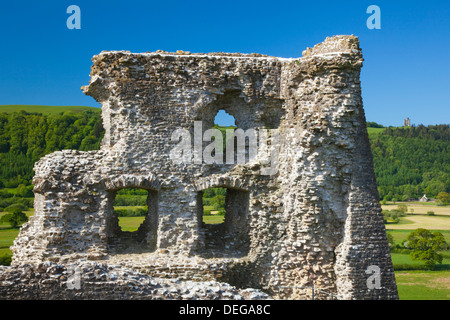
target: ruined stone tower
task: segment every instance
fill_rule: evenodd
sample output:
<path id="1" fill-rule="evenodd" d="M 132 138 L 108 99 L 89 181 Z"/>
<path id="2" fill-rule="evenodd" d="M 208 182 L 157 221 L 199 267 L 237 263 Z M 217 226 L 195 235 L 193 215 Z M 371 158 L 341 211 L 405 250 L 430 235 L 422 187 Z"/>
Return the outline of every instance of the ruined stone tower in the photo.
<path id="1" fill-rule="evenodd" d="M 288 59 L 252 54 L 209 53 L 203 54 L 156 52 L 151 53 L 103 52 L 94 56 L 90 84 L 82 90 L 101 103 L 105 135 L 100 151 L 83 152 L 66 150 L 48 155 L 35 164 L 35 215 L 22 228 L 13 248 L 13 266 L 40 264 L 47 261 L 63 265 L 91 260 L 108 264 L 125 266 L 152 277 L 202 281 L 215 280 L 228 283 L 239 288 L 258 288 L 277 298 L 288 299 L 305 298 L 308 293 L 300 287 L 312 286 L 344 299 L 397 299 L 397 290 L 374 175 L 361 96 L 360 71 L 363 61 L 358 39 L 353 36 L 334 36 L 305 51 L 301 58 Z M 212 127 L 214 116 L 222 109 L 235 116 L 237 128 L 278 130 L 280 138 L 275 175 L 261 174 L 268 162 L 256 160 L 241 164 L 209 164 L 194 162 L 175 163 L 170 155 L 177 142 L 173 138 L 174 131 L 181 128 L 194 135 L 194 122 L 202 121 L 202 132 Z M 124 188 L 140 188 L 148 191 L 148 212 L 144 222 L 135 234 L 127 237 L 120 229 L 112 207 L 116 192 Z M 220 225 L 209 226 L 202 223 L 202 191 L 213 186 L 227 188 L 225 222 Z M 378 285 L 370 285 L 370 276 L 378 276 Z M 104 297 L 111 296 L 104 287 Z"/>

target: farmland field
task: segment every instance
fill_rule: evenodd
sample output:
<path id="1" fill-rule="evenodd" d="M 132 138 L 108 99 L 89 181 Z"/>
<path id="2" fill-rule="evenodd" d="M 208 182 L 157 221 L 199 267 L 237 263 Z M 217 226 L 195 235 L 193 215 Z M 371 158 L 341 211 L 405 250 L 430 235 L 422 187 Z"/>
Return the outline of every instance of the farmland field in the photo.
<path id="1" fill-rule="evenodd" d="M 400 300 L 450 300 L 450 270 L 444 271 L 396 271 L 395 274 Z"/>
<path id="2" fill-rule="evenodd" d="M 433 230 L 450 230 L 450 206 L 440 206 L 429 204 L 410 204 L 406 203 L 408 207 L 408 211 L 406 216 L 400 218 L 400 222 L 397 224 L 387 224 L 386 229 L 409 230 L 414 230 L 418 228 L 423 228 Z M 396 208 L 397 204 L 383 205 L 382 210 L 392 210 Z M 432 217 L 426 214 L 431 211 L 435 214 Z"/>

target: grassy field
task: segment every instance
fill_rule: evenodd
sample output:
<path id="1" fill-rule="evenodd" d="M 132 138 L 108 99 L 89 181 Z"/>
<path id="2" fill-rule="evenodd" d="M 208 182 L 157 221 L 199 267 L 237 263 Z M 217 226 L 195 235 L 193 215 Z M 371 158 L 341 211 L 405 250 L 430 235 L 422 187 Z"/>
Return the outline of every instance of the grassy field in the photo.
<path id="1" fill-rule="evenodd" d="M 424 214 L 426 215 L 428 211 L 432 211 L 437 215 L 450 216 L 450 206 L 439 206 L 435 204 L 429 203 L 420 204 L 420 203 L 397 202 L 396 204 L 392 204 L 382 205 L 383 210 L 384 209 L 391 210 L 396 208 L 397 207 L 399 203 L 404 204 L 406 204 L 408 208 L 408 214 Z"/>
<path id="2" fill-rule="evenodd" d="M 395 274 L 400 300 L 450 300 L 450 270 L 444 271 L 396 271 Z"/>
<path id="3" fill-rule="evenodd" d="M 203 221 L 207 224 L 215 224 L 222 223 L 224 219 L 224 216 L 222 215 L 212 215 L 208 216 L 204 216 L 203 218 Z"/>
<path id="4" fill-rule="evenodd" d="M 143 216 L 140 216 L 136 217 L 119 217 L 119 226 L 121 226 L 122 231 L 127 231 L 132 232 L 137 230 L 142 222 L 144 221 L 145 217 Z"/>
<path id="5" fill-rule="evenodd" d="M 437 264 L 435 271 L 415 270 L 400 270 L 400 265 L 405 266 L 411 265 L 412 268 L 422 266 L 423 262 L 419 261 L 415 261 L 410 258 L 409 254 L 391 253 L 391 257 L 393 262 L 400 300 L 446 300 L 450 299 L 450 255 L 449 251 L 442 252 L 444 258 L 442 264 Z M 442 233 L 449 245 L 450 243 L 450 206 L 438 206 L 433 203 L 407 202 L 408 212 L 406 216 L 400 218 L 399 224 L 387 224 L 386 229 L 393 237 L 395 244 L 402 244 L 410 233 L 417 228 L 424 228 L 433 231 L 438 231 Z M 399 202 L 395 204 L 382 205 L 383 210 L 389 210 L 396 209 Z M 427 215 L 427 211 L 432 211 L 436 214 L 432 216 Z"/>
<path id="6" fill-rule="evenodd" d="M 9 228 L 5 229 L 0 229 L 0 256 L 7 255 L 11 254 L 10 246 L 12 246 L 14 240 L 17 236 L 19 232 L 19 229 L 16 229 Z"/>
<path id="7" fill-rule="evenodd" d="M 376 128 L 368 127 L 367 130 L 370 135 L 377 134 L 381 133 L 384 129 L 385 131 L 385 128 Z"/>
<path id="8" fill-rule="evenodd" d="M 11 228 L 9 225 L 5 224 L 0 224 L 0 257 L 4 255 L 7 255 L 11 254 L 10 246 L 12 246 L 14 240 L 17 236 L 19 232 L 20 228 Z M 34 212 L 34 210 L 30 210 L 25 212 L 29 218 Z M 7 213 L 5 212 L 0 212 L 0 217 Z"/>
<path id="9" fill-rule="evenodd" d="M 406 217 L 400 217 L 400 222 L 397 224 L 388 224 L 386 228 L 393 230 L 414 230 L 418 228 L 423 228 L 433 230 L 450 230 L 450 206 L 438 206 L 430 203 L 424 204 L 414 203 L 412 204 L 406 203 L 408 207 L 408 211 Z M 392 210 L 397 208 L 398 203 L 394 204 L 383 205 L 382 210 Z M 426 214 L 430 211 L 435 212 L 433 217 Z"/>
<path id="10" fill-rule="evenodd" d="M 83 106 L 57 106 L 35 105 L 0 105 L 0 112 L 5 112 L 9 113 L 17 111 L 23 110 L 30 113 L 55 114 L 68 111 L 76 112 L 80 112 L 90 110 L 101 112 L 100 108 L 91 107 Z"/>
<path id="11" fill-rule="evenodd" d="M 437 265 L 435 270 L 431 271 L 421 270 L 396 270 L 395 273 L 396 281 L 400 299 L 403 300 L 450 300 L 450 258 L 444 258 L 442 264 Z M 419 266 L 423 264 L 422 262 L 413 260 L 406 254 L 391 253 L 391 255 L 395 270 L 397 264 L 406 264 L 415 266 Z"/>

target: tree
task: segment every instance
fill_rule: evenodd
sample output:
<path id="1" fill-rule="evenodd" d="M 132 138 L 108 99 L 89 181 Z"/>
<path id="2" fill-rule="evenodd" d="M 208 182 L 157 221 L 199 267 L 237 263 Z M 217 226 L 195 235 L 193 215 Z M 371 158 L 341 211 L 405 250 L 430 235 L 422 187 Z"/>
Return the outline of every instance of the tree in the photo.
<path id="1" fill-rule="evenodd" d="M 32 186 L 28 186 L 28 187 L 23 184 L 21 184 L 17 187 L 16 192 L 16 194 L 21 197 L 33 197 L 34 195 L 32 190 Z"/>
<path id="2" fill-rule="evenodd" d="M 406 214 L 407 210 L 408 210 L 408 206 L 405 204 L 398 204 L 397 208 L 396 210 L 402 213 L 404 214 L 402 215 Z"/>
<path id="3" fill-rule="evenodd" d="M 394 209 L 395 210 L 384 210 L 382 211 L 384 222 L 384 224 L 390 223 L 394 223 L 396 224 L 400 222 L 399 214 L 401 214 L 402 213 L 398 211 Z"/>
<path id="4" fill-rule="evenodd" d="M 21 111 L 10 113 L 0 113 L 0 187 L 14 188 L 21 184 L 30 185 L 32 180 L 34 163 L 43 156 L 54 151 L 66 149 L 73 149 L 86 151 L 98 149 L 104 132 L 99 112 L 87 111 L 80 113 L 68 112 L 55 115 L 32 114 Z M 27 193 L 27 197 L 33 197 L 32 191 L 23 189 L 22 192 Z"/>
<path id="5" fill-rule="evenodd" d="M 28 221 L 28 218 L 25 213 L 23 213 L 21 209 L 17 207 L 15 207 L 10 210 L 10 213 L 6 214 L 1 217 L 0 222 L 10 224 L 12 228 L 16 228 L 21 224 Z"/>
<path id="6" fill-rule="evenodd" d="M 394 247 L 395 245 L 394 238 L 392 234 L 388 232 L 386 234 L 388 243 L 389 245 L 389 247 Z"/>
<path id="7" fill-rule="evenodd" d="M 441 192 L 437 195 L 436 199 L 439 204 L 446 205 L 450 203 L 450 194 L 446 192 Z"/>
<path id="8" fill-rule="evenodd" d="M 226 196 L 227 190 L 226 188 L 215 188 L 215 194 L 217 195 L 221 195 Z"/>
<path id="9" fill-rule="evenodd" d="M 384 128 L 384 126 L 375 122 L 367 122 L 367 127 L 378 128 Z"/>
<path id="10" fill-rule="evenodd" d="M 225 206 L 225 196 L 223 195 L 216 195 L 212 198 L 211 202 L 211 206 L 212 204 L 215 210 L 220 210 L 224 208 Z"/>
<path id="11" fill-rule="evenodd" d="M 413 260 L 421 260 L 425 262 L 425 265 L 431 269 L 433 269 L 436 263 L 442 263 L 443 256 L 436 251 L 440 250 L 444 250 L 446 248 L 447 244 L 443 235 L 439 232 L 435 232 L 433 233 L 427 229 L 419 228 L 414 231 L 408 235 L 407 239 L 408 243 L 407 246 L 412 250 L 410 255 Z"/>
<path id="12" fill-rule="evenodd" d="M 215 190 L 212 188 L 208 189 L 207 189 L 203 191 L 203 198 L 211 198 L 215 196 Z"/>

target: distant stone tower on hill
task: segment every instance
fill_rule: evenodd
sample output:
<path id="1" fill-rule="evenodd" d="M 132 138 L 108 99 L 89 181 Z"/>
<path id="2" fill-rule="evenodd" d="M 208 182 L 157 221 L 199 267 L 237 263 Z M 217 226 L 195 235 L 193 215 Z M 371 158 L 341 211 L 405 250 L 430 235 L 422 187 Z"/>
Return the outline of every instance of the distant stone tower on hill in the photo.
<path id="1" fill-rule="evenodd" d="M 405 126 L 409 127 L 410 125 L 410 120 L 411 119 L 408 118 L 404 119 L 404 126 Z"/>

